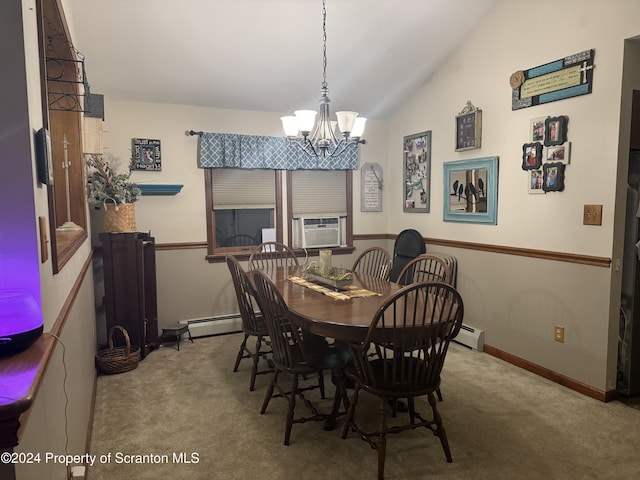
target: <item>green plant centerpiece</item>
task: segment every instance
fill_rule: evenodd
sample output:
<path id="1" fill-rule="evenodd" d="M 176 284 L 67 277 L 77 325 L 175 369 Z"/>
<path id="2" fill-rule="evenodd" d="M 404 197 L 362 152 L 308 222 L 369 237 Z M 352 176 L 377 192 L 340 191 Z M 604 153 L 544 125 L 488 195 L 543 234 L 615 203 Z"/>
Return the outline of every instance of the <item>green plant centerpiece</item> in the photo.
<path id="1" fill-rule="evenodd" d="M 88 168 L 88 189 L 87 191 L 89 204 L 98 208 L 105 205 L 110 202 L 117 205 L 133 203 L 137 201 L 141 191 L 134 182 L 130 180 L 132 169 L 134 164 L 132 160 L 126 173 L 119 173 L 117 170 L 118 160 L 113 157 L 105 158 L 101 155 L 89 154 L 85 156 L 85 161 Z"/>
<path id="2" fill-rule="evenodd" d="M 101 155 L 87 154 L 85 160 L 88 170 L 88 186 L 87 191 L 88 203 L 98 209 L 104 209 L 104 232 L 136 232 L 135 211 L 135 204 L 142 191 L 130 179 L 134 163 L 132 159 L 126 173 L 121 173 L 117 171 L 118 160 L 113 157 L 105 158 Z"/>

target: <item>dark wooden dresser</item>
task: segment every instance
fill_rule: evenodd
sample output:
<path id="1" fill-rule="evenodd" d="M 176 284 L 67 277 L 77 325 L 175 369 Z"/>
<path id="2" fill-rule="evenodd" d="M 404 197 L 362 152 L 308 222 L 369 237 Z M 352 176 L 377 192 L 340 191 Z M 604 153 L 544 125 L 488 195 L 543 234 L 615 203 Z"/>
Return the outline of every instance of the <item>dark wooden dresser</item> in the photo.
<path id="1" fill-rule="evenodd" d="M 107 335 L 113 325 L 121 325 L 127 330 L 132 345 L 140 346 L 142 358 L 158 346 L 158 327 L 155 249 L 155 240 L 149 233 L 132 232 L 130 233 L 101 233 L 99 237 L 102 247 L 104 282 L 104 302 L 106 317 Z M 118 331 L 113 333 L 114 346 L 124 345 L 124 340 Z"/>

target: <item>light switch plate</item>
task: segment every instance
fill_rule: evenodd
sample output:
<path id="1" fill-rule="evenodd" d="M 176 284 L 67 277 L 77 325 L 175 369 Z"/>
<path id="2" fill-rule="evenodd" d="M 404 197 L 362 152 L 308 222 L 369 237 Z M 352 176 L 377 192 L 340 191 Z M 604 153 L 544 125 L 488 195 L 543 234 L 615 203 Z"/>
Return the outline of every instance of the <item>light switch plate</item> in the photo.
<path id="1" fill-rule="evenodd" d="M 584 205 L 583 224 L 586 225 L 602 225 L 602 205 Z"/>

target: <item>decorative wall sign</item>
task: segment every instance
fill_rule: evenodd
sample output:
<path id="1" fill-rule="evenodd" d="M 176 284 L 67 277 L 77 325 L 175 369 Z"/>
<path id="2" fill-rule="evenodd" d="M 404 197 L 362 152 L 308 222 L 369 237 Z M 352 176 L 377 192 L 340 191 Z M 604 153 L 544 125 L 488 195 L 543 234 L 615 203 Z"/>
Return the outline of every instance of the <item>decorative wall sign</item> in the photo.
<path id="1" fill-rule="evenodd" d="M 376 163 L 364 163 L 361 168 L 361 212 L 378 212 L 382 211 L 382 190 L 383 180 L 382 167 Z"/>
<path id="2" fill-rule="evenodd" d="M 497 224 L 498 156 L 477 159 L 447 162 L 443 163 L 444 181 L 443 189 L 444 195 L 444 221 L 455 222 L 474 223 Z"/>
<path id="3" fill-rule="evenodd" d="M 404 159 L 404 189 L 405 193 L 404 198 L 403 211 L 415 213 L 420 212 L 429 213 L 430 209 L 430 188 L 431 176 L 430 172 L 431 158 L 431 131 L 424 132 L 404 137 L 403 147 Z"/>
<path id="4" fill-rule="evenodd" d="M 510 80 L 512 91 L 512 110 L 524 108 L 591 93 L 592 91 L 594 61 L 595 49 L 583 51 L 549 63 L 523 71 L 518 71 L 511 75 Z"/>
<path id="5" fill-rule="evenodd" d="M 463 151 L 481 148 L 482 111 L 474 106 L 469 100 L 460 113 L 456 117 L 456 142 L 455 151 Z"/>
<path id="6" fill-rule="evenodd" d="M 144 139 L 133 138 L 132 141 L 133 170 L 161 171 L 161 144 L 160 140 Z"/>

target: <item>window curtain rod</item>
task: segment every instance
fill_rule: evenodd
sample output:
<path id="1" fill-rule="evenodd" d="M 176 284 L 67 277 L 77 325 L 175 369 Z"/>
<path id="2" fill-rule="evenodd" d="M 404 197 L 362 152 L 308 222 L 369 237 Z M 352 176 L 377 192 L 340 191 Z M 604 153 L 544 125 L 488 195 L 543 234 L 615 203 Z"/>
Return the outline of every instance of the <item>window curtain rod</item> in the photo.
<path id="1" fill-rule="evenodd" d="M 189 130 L 186 132 L 188 136 L 202 136 L 204 132 L 203 131 L 199 131 Z"/>

